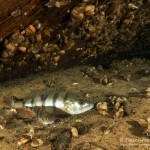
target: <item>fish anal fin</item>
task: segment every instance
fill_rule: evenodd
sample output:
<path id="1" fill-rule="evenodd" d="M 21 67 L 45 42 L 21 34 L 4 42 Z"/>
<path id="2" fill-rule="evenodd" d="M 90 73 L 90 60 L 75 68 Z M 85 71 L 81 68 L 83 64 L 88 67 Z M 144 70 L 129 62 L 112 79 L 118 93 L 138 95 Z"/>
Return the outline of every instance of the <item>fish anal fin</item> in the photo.
<path id="1" fill-rule="evenodd" d="M 11 105 L 11 99 L 10 101 L 9 97 L 5 96 L 3 96 L 2 100 L 1 98 L 0 108 L 8 108 L 8 109 L 12 108 Z"/>

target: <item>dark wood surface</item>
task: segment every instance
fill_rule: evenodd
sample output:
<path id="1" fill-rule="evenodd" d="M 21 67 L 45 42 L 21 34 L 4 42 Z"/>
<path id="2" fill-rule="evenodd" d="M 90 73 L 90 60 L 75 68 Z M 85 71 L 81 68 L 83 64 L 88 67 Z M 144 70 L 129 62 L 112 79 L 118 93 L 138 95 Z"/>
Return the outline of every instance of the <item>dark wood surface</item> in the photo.
<path id="1" fill-rule="evenodd" d="M 32 0 L 0 0 L 0 21 L 1 21 L 9 16 L 10 16 L 11 12 L 12 12 L 17 9 L 20 8 L 21 8 L 30 3 Z"/>
<path id="2" fill-rule="evenodd" d="M 16 30 L 26 26 L 30 23 L 31 23 L 38 19 L 39 20 L 46 21 L 50 24 L 48 25 L 53 25 L 60 22 L 69 8 L 73 7 L 79 0 L 73 0 L 68 4 L 67 5 L 60 8 L 55 7 L 49 8 L 44 5 L 49 1 L 47 0 L 20 0 L 22 1 L 14 0 L 0 0 L 0 30 L 1 28 L 0 34 L 0 38 L 2 39 Z M 19 16 L 15 17 L 11 15 L 11 13 L 19 8 L 21 10 L 21 14 Z"/>
<path id="3" fill-rule="evenodd" d="M 13 79 L 13 78 L 24 77 L 29 74 L 34 72 L 37 70 L 38 66 L 43 67 L 42 71 L 45 70 L 55 71 L 57 69 L 66 67 L 87 62 L 95 64 L 97 63 L 106 65 L 115 59 L 128 58 L 136 56 L 142 56 L 147 57 L 150 55 L 149 48 L 150 44 L 149 39 L 150 32 L 149 27 L 149 11 L 150 13 L 149 4 L 149 0 L 139 0 L 138 2 L 135 0 L 132 1 L 136 8 L 134 9 L 128 7 L 128 1 L 122 1 L 116 0 L 110 1 L 106 0 L 102 1 L 98 1 L 98 6 L 96 1 L 89 1 L 96 7 L 95 11 L 95 15 L 91 17 L 85 15 L 85 18 L 81 21 L 75 21 L 71 19 L 71 14 L 68 14 L 67 11 L 83 5 L 78 4 L 82 0 L 71 0 L 70 3 L 59 8 L 55 6 L 49 8 L 44 5 L 50 0 L 0 0 L 0 40 L 9 38 L 13 32 L 19 29 L 22 31 L 27 26 L 35 22 L 35 20 L 39 20 L 42 24 L 42 30 L 48 27 L 53 29 L 52 33 L 49 38 L 43 38 L 42 40 L 44 41 L 42 47 L 47 41 L 50 44 L 58 44 L 60 49 L 61 50 L 65 50 L 65 54 L 62 55 L 57 67 L 48 64 L 47 69 L 43 64 L 50 61 L 54 61 L 48 57 L 48 60 L 36 60 L 33 53 L 28 52 L 22 53 L 17 51 L 14 55 L 9 57 L 8 61 L 4 59 L 1 54 L 0 57 L 0 67 L 3 69 L 0 73 L 0 82 Z M 7 51 L 6 47 L 5 42 L 1 42 L 0 54 L 6 51 Z M 96 28 L 96 32 L 91 33 L 86 22 L 86 18 L 88 23 Z M 21 14 L 17 16 L 13 16 L 11 13 L 18 9 L 21 10 Z M 18 66 L 19 62 L 24 59 L 28 61 L 26 65 Z M 47 52 L 39 51 L 40 55 L 47 56 Z M 60 41 L 57 35 L 61 35 L 62 37 Z M 65 44 L 65 36 L 68 40 Z M 36 45 L 34 41 L 30 43 Z M 80 51 L 75 51 L 77 47 Z M 66 29 L 64 33 L 63 32 L 64 29 Z M 53 55 L 50 56 L 53 58 Z"/>

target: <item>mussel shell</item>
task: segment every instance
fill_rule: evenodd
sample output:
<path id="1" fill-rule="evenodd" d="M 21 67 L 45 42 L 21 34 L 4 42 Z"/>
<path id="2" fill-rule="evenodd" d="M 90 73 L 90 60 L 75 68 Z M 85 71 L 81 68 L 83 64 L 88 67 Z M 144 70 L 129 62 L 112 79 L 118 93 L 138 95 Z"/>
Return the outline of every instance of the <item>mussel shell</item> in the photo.
<path id="1" fill-rule="evenodd" d="M 78 130 L 79 135 L 82 135 L 86 133 L 87 132 L 87 128 L 84 123 L 80 122 L 76 122 L 73 126 L 74 127 Z"/>

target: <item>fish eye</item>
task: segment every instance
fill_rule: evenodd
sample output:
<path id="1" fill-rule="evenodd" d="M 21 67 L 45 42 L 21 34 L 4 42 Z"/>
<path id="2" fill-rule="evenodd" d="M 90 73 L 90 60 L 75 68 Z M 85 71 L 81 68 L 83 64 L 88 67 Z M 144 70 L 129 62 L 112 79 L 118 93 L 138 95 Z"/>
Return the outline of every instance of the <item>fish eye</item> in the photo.
<path id="1" fill-rule="evenodd" d="M 49 120 L 49 118 L 47 117 L 44 119 Z"/>
<path id="2" fill-rule="evenodd" d="M 78 104 L 83 105 L 84 103 L 84 101 L 82 100 L 78 102 L 80 103 Z"/>
<path id="3" fill-rule="evenodd" d="M 49 118 L 47 117 L 42 117 L 41 119 L 44 121 L 48 121 Z"/>

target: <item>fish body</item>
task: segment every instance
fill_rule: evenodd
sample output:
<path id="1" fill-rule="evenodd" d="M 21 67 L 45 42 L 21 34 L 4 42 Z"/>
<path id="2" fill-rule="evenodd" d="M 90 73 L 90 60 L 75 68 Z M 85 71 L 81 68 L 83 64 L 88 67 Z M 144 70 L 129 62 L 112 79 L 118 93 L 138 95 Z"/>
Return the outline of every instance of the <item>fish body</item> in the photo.
<path id="1" fill-rule="evenodd" d="M 89 102 L 84 102 L 84 101 L 79 99 L 79 97 L 72 93 L 70 93 L 63 91 L 58 91 L 60 92 L 53 91 L 55 92 L 52 92 L 48 95 L 41 96 L 37 96 L 31 99 L 25 100 L 21 102 L 12 101 L 12 107 L 15 108 L 21 108 L 30 107 L 28 108 L 35 107 L 51 107 L 55 107 L 69 114 L 73 115 L 83 113 L 93 108 L 94 106 L 94 104 Z"/>
<path id="2" fill-rule="evenodd" d="M 29 99 L 20 101 L 12 99 L 11 102 L 11 107 L 15 108 L 17 110 L 26 110 L 23 112 L 29 113 L 33 112 L 37 119 L 44 124 L 53 124 L 56 119 L 69 116 L 78 114 L 83 113 L 93 108 L 94 106 L 94 104 L 89 102 L 85 102 L 82 100 L 76 95 L 75 94 L 64 91 L 58 91 L 60 92 L 54 91 L 47 95 L 40 96 L 36 96 L 33 98 Z"/>

